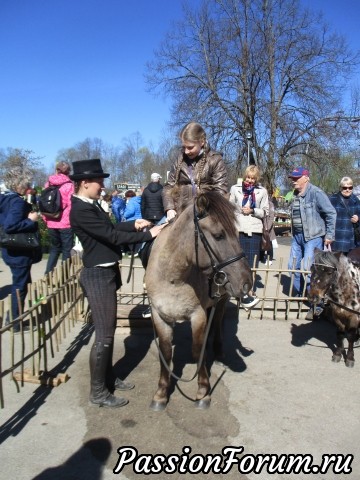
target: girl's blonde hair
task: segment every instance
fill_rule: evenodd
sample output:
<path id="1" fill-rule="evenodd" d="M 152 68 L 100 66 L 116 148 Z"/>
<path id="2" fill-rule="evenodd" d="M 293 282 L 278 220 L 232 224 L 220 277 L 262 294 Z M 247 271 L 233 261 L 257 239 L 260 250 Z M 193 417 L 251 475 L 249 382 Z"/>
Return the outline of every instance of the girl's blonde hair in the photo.
<path id="1" fill-rule="evenodd" d="M 182 129 L 179 135 L 180 140 L 184 142 L 204 142 L 203 150 L 204 150 L 202 158 L 199 162 L 199 166 L 198 171 L 196 178 L 196 183 L 199 188 L 200 186 L 202 172 L 205 166 L 207 154 L 210 150 L 209 144 L 207 140 L 206 132 L 200 124 L 196 122 L 188 122 Z M 182 162 L 180 161 L 177 166 L 175 176 L 175 184 L 178 184 L 179 177 L 181 164 Z"/>
<path id="2" fill-rule="evenodd" d="M 182 141 L 197 142 L 204 142 L 204 149 L 206 153 L 209 149 L 209 147 L 205 130 L 203 128 L 199 123 L 194 122 L 190 122 L 184 126 L 179 135 L 179 136 Z"/>

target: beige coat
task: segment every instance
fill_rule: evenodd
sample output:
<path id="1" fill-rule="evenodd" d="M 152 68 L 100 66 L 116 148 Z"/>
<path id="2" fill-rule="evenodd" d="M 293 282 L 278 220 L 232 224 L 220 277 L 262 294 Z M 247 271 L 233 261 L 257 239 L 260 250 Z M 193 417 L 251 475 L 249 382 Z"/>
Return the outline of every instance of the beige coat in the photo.
<path id="1" fill-rule="evenodd" d="M 263 229 L 263 224 L 262 219 L 269 214 L 269 210 L 268 191 L 263 187 L 259 186 L 255 187 L 255 204 L 254 213 L 250 215 L 244 215 L 241 210 L 243 197 L 242 186 L 237 184 L 232 186 L 230 190 L 230 201 L 235 204 L 237 208 L 236 213 L 236 219 L 237 217 L 236 226 L 238 231 L 249 235 L 250 237 L 254 233 L 262 233 Z"/>

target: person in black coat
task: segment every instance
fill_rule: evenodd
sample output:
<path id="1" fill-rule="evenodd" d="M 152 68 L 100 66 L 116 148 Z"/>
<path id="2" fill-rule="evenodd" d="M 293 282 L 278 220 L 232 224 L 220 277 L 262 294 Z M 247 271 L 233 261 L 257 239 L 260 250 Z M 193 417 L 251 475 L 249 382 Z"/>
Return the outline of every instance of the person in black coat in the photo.
<path id="1" fill-rule="evenodd" d="M 142 194 L 141 208 L 142 218 L 150 221 L 156 223 L 162 219 L 165 214 L 162 197 L 162 193 L 163 187 L 160 183 L 161 176 L 157 173 L 153 173 L 151 176 L 151 181 L 144 190 Z"/>
<path id="2" fill-rule="evenodd" d="M 25 201 L 23 198 L 29 185 L 30 178 L 23 174 L 22 169 L 15 168 L 8 172 L 9 178 L 6 182 L 9 192 L 0 195 L 0 223 L 6 233 L 34 232 L 38 232 L 38 213 L 32 210 L 32 205 Z M 11 271 L 12 275 L 11 302 L 12 319 L 14 320 L 24 312 L 24 304 L 27 293 L 28 285 L 31 281 L 31 268 L 32 264 L 38 261 L 35 257 L 35 251 L 29 250 L 15 250 L 6 248 L 2 248 L 2 258 Z M 20 326 L 18 322 L 13 325 L 14 332 L 20 332 Z M 9 323 L 8 316 L 5 323 Z M 17 289 L 19 292 L 19 300 L 17 294 Z M 29 329 L 26 325 L 23 329 Z"/>
<path id="3" fill-rule="evenodd" d="M 102 210 L 98 203 L 103 186 L 103 179 L 109 177 L 108 173 L 104 173 L 99 159 L 86 160 L 73 162 L 73 174 L 69 177 L 75 181 L 75 194 L 72 199 L 72 206 L 70 216 L 71 227 L 81 242 L 83 249 L 83 254 L 82 258 L 84 266 L 80 275 L 80 283 L 87 297 L 92 314 L 95 330 L 95 340 L 90 353 L 90 373 L 91 379 L 90 404 L 97 405 L 101 407 L 120 407 L 129 403 L 126 399 L 117 397 L 112 394 L 113 390 L 127 390 L 133 388 L 133 384 L 125 382 L 114 375 L 112 365 L 112 358 L 117 309 L 117 291 L 121 285 L 121 280 L 118 262 L 121 258 L 121 246 L 125 243 L 137 243 L 149 241 L 160 232 L 163 226 L 156 226 L 145 232 L 140 230 L 151 225 L 149 221 L 141 219 L 113 224 L 106 212 Z"/>

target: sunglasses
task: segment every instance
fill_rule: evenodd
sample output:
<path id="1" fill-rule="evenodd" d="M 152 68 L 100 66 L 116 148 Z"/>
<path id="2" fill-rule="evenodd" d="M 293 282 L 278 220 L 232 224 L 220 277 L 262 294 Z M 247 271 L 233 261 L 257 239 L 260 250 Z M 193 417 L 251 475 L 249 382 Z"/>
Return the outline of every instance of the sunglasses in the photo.
<path id="1" fill-rule="evenodd" d="M 340 188 L 343 190 L 351 190 L 349 191 L 353 190 L 353 186 L 347 186 L 349 187 L 344 186 Z"/>

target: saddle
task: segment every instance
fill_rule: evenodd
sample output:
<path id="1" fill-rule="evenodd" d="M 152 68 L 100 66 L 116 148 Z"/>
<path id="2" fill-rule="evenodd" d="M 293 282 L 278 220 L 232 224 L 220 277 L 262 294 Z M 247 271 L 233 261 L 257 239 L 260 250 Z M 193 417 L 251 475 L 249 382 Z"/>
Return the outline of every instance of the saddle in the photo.
<path id="1" fill-rule="evenodd" d="M 153 244 L 155 240 L 155 238 L 154 238 L 150 241 L 145 243 L 144 245 L 138 253 L 140 259 L 142 263 L 144 269 L 146 269 L 150 255 Z"/>

